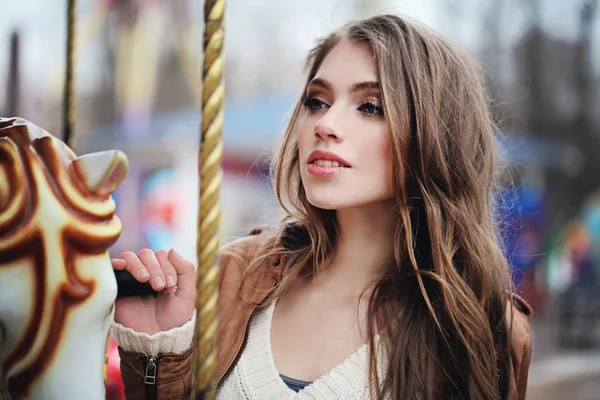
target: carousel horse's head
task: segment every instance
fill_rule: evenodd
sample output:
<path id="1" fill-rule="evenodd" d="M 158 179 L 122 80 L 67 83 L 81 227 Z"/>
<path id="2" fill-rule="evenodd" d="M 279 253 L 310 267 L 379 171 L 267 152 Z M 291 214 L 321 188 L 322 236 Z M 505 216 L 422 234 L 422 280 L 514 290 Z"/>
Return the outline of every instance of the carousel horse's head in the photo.
<path id="1" fill-rule="evenodd" d="M 28 121 L 17 118 L 0 118 L 0 391 L 14 399 L 99 399 L 104 397 L 104 381 L 103 370 L 107 340 L 112 319 L 117 287 L 108 252 L 120 235 L 121 223 L 114 215 L 115 205 L 111 195 L 127 174 L 127 158 L 119 151 L 100 152 L 77 157 L 64 143 Z"/>

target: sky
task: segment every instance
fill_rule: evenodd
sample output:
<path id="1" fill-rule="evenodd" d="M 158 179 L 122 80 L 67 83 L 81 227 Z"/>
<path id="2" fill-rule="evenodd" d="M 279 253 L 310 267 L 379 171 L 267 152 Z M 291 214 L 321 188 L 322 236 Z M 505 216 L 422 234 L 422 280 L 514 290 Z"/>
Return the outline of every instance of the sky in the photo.
<path id="1" fill-rule="evenodd" d="M 482 13 L 494 0 L 282 0 L 228 0 L 226 18 L 226 48 L 228 57 L 240 57 L 249 68 L 260 68 L 265 61 L 265 55 L 260 52 L 261 42 L 265 38 L 264 31 L 272 32 L 273 39 L 280 42 L 278 59 L 269 61 L 277 68 L 280 61 L 282 70 L 289 67 L 285 62 L 299 64 L 305 52 L 312 44 L 315 39 L 350 19 L 359 16 L 360 9 L 381 10 L 403 13 L 418 19 L 440 31 L 452 41 L 475 53 L 481 45 L 482 32 L 487 22 L 481 18 Z M 22 66 L 23 80 L 32 88 L 43 90 L 56 85 L 64 66 L 66 0 L 0 0 L 5 6 L 0 14 L 0 83 L 6 79 L 9 38 L 13 29 L 18 29 L 22 36 Z M 540 0 L 543 4 L 542 24 L 554 35 L 567 38 L 575 38 L 576 17 L 574 5 L 581 1 Z M 78 60 L 77 89 L 83 92 L 94 89 L 98 82 L 98 49 L 100 45 L 98 38 L 89 41 Z M 525 4 L 525 0 L 505 0 L 502 48 L 509 48 L 524 32 L 526 16 L 517 10 Z M 97 0 L 79 0 L 78 14 L 81 22 Z M 202 17 L 202 1 L 194 2 L 198 25 Z M 600 27 L 595 32 L 597 47 L 600 41 Z M 448 4 L 456 4 L 453 9 Z M 595 59 L 599 58 L 596 50 Z"/>

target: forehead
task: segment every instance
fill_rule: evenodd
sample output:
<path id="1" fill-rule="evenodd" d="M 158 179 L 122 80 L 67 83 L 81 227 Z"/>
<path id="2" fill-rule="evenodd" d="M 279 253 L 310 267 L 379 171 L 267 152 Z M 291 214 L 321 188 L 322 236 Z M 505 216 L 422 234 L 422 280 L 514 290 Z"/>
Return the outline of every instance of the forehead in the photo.
<path id="1" fill-rule="evenodd" d="M 359 82 L 378 80 L 378 73 L 374 55 L 370 49 L 365 45 L 357 44 L 349 40 L 344 39 L 330 51 L 324 60 L 315 77 L 326 80 L 334 84 L 349 85 Z"/>

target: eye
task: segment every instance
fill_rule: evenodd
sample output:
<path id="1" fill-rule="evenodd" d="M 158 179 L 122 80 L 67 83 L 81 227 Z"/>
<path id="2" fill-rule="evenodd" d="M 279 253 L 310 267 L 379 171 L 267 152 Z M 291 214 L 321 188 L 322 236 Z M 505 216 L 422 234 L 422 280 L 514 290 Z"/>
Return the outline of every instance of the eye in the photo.
<path id="1" fill-rule="evenodd" d="M 303 101 L 304 106 L 308 108 L 309 110 L 314 111 L 322 109 L 328 107 L 328 105 L 324 102 L 316 98 L 312 97 L 305 97 Z"/>
<path id="2" fill-rule="evenodd" d="M 383 116 L 384 114 L 383 108 L 371 102 L 365 102 L 358 107 L 358 110 L 364 113 L 364 114 L 373 115 L 379 115 Z"/>

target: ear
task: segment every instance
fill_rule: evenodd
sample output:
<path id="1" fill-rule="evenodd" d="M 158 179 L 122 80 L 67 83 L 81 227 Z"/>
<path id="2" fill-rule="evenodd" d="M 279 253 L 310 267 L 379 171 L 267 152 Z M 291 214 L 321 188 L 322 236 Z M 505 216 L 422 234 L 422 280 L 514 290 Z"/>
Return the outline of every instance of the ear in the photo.
<path id="1" fill-rule="evenodd" d="M 70 162 L 70 166 L 83 183 L 92 193 L 103 196 L 112 194 L 123 181 L 127 175 L 128 169 L 128 160 L 126 155 L 122 152 L 117 150 L 106 151 L 93 153 L 80 156 Z"/>

